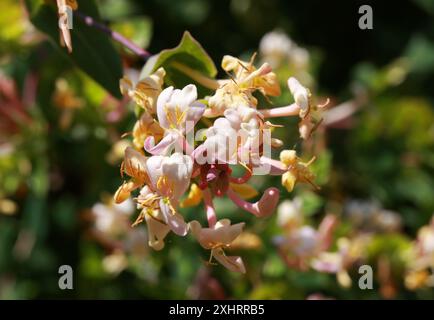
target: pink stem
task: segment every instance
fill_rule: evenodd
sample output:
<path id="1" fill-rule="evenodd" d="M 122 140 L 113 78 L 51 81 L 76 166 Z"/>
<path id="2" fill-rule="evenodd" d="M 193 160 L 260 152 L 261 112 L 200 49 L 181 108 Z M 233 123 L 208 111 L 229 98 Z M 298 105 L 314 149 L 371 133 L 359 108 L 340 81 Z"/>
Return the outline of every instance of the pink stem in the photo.
<path id="1" fill-rule="evenodd" d="M 244 210 L 249 212 L 258 217 L 265 217 L 271 215 L 274 211 L 278 203 L 279 197 L 279 193 L 278 189 L 274 188 L 270 188 L 265 191 L 260 200 L 252 204 L 240 198 L 234 191 L 229 188 L 227 192 L 228 197 L 239 207 Z"/>
<path id="2" fill-rule="evenodd" d="M 190 145 L 186 138 L 183 135 L 181 139 L 182 141 L 182 145 L 184 150 L 186 154 L 186 155 L 190 155 L 191 156 L 194 150 L 194 147 Z"/>
<path id="3" fill-rule="evenodd" d="M 287 116 L 294 116 L 298 115 L 300 110 L 299 106 L 294 103 L 288 106 L 275 108 L 271 109 L 265 109 L 257 110 L 266 118 L 284 117 Z"/>
<path id="4" fill-rule="evenodd" d="M 217 221 L 216 213 L 213 204 L 212 196 L 209 189 L 205 189 L 201 192 L 203 193 L 203 198 L 206 209 L 207 218 L 208 222 L 210 228 L 214 227 Z"/>

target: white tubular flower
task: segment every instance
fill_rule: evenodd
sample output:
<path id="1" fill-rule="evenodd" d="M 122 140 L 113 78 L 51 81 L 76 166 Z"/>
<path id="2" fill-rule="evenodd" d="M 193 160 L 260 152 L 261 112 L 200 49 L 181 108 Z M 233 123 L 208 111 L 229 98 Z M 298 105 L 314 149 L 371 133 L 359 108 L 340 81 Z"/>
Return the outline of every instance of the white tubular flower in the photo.
<path id="1" fill-rule="evenodd" d="M 231 271 L 245 273 L 245 266 L 240 256 L 226 256 L 223 249 L 229 247 L 232 243 L 241 233 L 245 223 L 239 223 L 232 226 L 229 219 L 222 219 L 216 223 L 213 227 L 207 228 L 203 228 L 198 221 L 194 221 L 190 222 L 190 226 L 193 235 L 198 241 L 203 248 L 211 250 L 211 257 L 213 257 L 225 267 Z"/>
<path id="2" fill-rule="evenodd" d="M 201 118 L 205 109 L 205 105 L 197 101 L 197 90 L 195 85 L 189 84 L 181 90 L 169 87 L 162 91 L 157 100 L 157 116 L 161 127 L 167 130 L 175 129 L 185 134 L 187 120 L 196 123 Z"/>
<path id="3" fill-rule="evenodd" d="M 189 185 L 193 167 L 193 162 L 190 156 L 186 156 L 178 153 L 174 153 L 170 157 L 160 156 L 152 156 L 146 161 L 146 166 L 150 182 L 142 189 L 138 199 L 139 207 L 144 209 L 135 224 L 142 222 L 144 216 L 147 221 L 153 221 L 148 225 L 150 240 L 150 246 L 154 248 L 162 248 L 162 242 L 169 229 L 178 235 L 183 236 L 187 235 L 188 227 L 183 218 L 176 210 L 175 208 L 179 201 L 179 199 L 187 189 Z M 158 237 L 153 235 L 161 235 Z"/>
<path id="4" fill-rule="evenodd" d="M 290 91 L 294 98 L 296 104 L 300 109 L 300 117 L 303 118 L 309 113 L 310 109 L 310 93 L 308 89 L 301 85 L 299 81 L 296 78 L 292 77 L 288 79 L 288 86 Z"/>
<path id="5" fill-rule="evenodd" d="M 175 153 L 170 156 L 153 156 L 148 159 L 146 163 L 147 169 L 149 176 L 152 189 L 162 196 L 167 197 L 171 200 L 177 201 L 187 189 L 189 185 L 193 167 L 193 161 L 190 156 L 184 155 L 180 153 Z"/>
<path id="6" fill-rule="evenodd" d="M 124 201 L 130 197 L 132 191 L 137 189 L 148 181 L 148 177 L 146 167 L 146 157 L 141 153 L 130 147 L 125 148 L 125 155 L 121 170 L 133 179 L 121 185 L 116 192 L 114 198 L 116 203 L 120 203 Z"/>

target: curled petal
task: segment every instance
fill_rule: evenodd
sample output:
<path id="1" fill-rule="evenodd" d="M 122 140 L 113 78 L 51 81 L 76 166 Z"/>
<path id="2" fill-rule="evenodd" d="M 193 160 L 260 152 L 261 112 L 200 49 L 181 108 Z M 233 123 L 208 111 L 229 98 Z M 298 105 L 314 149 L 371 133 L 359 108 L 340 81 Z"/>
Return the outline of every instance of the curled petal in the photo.
<path id="1" fill-rule="evenodd" d="M 237 256 L 226 256 L 222 248 L 212 249 L 212 254 L 215 259 L 221 264 L 229 270 L 235 272 L 239 272 L 244 274 L 246 272 L 244 264 L 241 257 Z"/>
<path id="2" fill-rule="evenodd" d="M 220 246 L 228 246 L 240 235 L 245 224 L 243 223 L 239 223 L 232 226 L 229 219 L 222 219 L 216 223 L 213 227 L 207 228 L 203 228 L 198 221 L 192 221 L 189 223 L 193 236 L 197 239 L 201 246 L 207 249 L 211 249 Z"/>
<path id="3" fill-rule="evenodd" d="M 195 148 L 191 154 L 191 157 L 192 155 L 193 159 L 196 159 L 198 156 L 203 155 L 203 154 L 206 149 L 204 145 L 205 144 L 201 144 Z"/>
<path id="4" fill-rule="evenodd" d="M 291 93 L 294 97 L 295 102 L 300 108 L 300 115 L 303 119 L 308 113 L 310 108 L 310 104 L 309 100 L 310 94 L 308 90 L 300 84 L 300 82 L 296 79 L 292 77 L 288 79 L 288 86 L 291 92 Z"/>
<path id="5" fill-rule="evenodd" d="M 163 155 L 168 154 L 168 153 L 175 145 L 175 143 L 180 143 L 181 139 L 180 135 L 176 133 L 174 131 L 167 134 L 156 146 L 155 143 L 155 138 L 152 136 L 148 136 L 145 140 L 144 147 L 145 151 L 153 155 Z"/>
<path id="6" fill-rule="evenodd" d="M 229 55 L 225 55 L 222 60 L 221 66 L 224 71 L 229 72 L 235 69 L 239 68 L 240 64 L 240 60 L 234 57 Z"/>
<path id="7" fill-rule="evenodd" d="M 138 184 L 133 181 L 129 181 L 121 185 L 116 192 L 114 196 L 114 199 L 116 203 L 121 203 L 128 199 L 130 196 L 132 191 L 133 191 L 139 187 L 141 185 L 139 184 Z"/>

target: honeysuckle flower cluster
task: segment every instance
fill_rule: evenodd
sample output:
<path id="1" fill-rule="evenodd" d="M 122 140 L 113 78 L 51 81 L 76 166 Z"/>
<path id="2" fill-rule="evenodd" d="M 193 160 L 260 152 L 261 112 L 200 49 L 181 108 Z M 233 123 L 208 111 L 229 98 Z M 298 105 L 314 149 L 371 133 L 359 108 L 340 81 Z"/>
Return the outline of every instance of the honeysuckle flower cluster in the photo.
<path id="1" fill-rule="evenodd" d="M 226 196 L 242 210 L 250 213 L 259 218 L 270 216 L 275 210 L 279 200 L 279 190 L 273 187 L 266 189 L 258 201 L 250 203 L 246 200 L 259 194 L 254 188 L 247 184 L 253 175 L 282 175 L 282 185 L 291 192 L 296 183 L 308 183 L 315 187 L 314 176 L 309 167 L 314 158 L 305 163 L 294 150 L 281 150 L 280 160 L 271 159 L 271 149 L 283 148 L 283 141 L 271 137 L 271 131 L 279 127 L 269 121 L 274 117 L 300 116 L 300 136 L 307 139 L 312 132 L 311 115 L 317 108 L 312 102 L 311 92 L 293 77 L 288 80 L 288 89 L 294 97 L 295 102 L 287 106 L 275 108 L 261 108 L 255 95 L 259 93 L 267 98 L 280 95 L 281 90 L 275 74 L 267 62 L 258 67 L 254 66 L 254 57 L 248 62 L 229 56 L 224 56 L 221 67 L 230 75 L 230 79 L 217 80 L 218 88 L 210 95 L 199 98 L 197 87 L 193 83 L 182 88 L 164 87 L 165 70 L 161 68 L 135 83 L 124 76 L 120 83 L 122 93 L 132 99 L 143 110 L 132 131 L 133 147 L 126 148 L 121 170 L 128 178 L 119 188 L 114 196 L 115 202 L 120 203 L 130 198 L 132 192 L 136 191 L 135 202 L 140 212 L 133 226 L 146 221 L 149 246 L 157 250 L 164 249 L 165 237 L 171 232 L 184 237 L 190 232 L 203 248 L 210 250 L 210 263 L 214 259 L 230 270 L 245 273 L 245 266 L 240 256 L 228 256 L 226 252 L 243 231 L 244 223 L 232 224 L 229 219 L 219 220 L 213 204 L 213 198 Z M 204 203 L 207 226 L 202 225 L 200 215 L 194 221 L 185 221 L 181 208 L 198 205 Z M 234 166 L 245 171 L 241 176 L 236 176 L 233 171 Z M 208 126 L 195 132 L 198 121 Z"/>

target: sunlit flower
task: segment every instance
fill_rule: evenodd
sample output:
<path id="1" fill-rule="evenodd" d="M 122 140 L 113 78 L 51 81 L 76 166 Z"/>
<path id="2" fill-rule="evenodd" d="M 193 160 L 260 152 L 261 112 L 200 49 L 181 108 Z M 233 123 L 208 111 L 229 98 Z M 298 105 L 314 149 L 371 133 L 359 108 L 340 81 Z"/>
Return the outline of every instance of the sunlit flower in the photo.
<path id="1" fill-rule="evenodd" d="M 256 68 L 253 64 L 255 56 L 248 62 L 243 61 L 231 56 L 225 55 L 222 61 L 222 68 L 227 72 L 233 72 L 235 82 L 241 89 L 256 90 L 261 91 L 264 95 L 275 96 L 280 95 L 280 88 L 275 74 L 269 64 L 265 63 L 258 68 Z"/>
<path id="2" fill-rule="evenodd" d="M 314 105 L 312 102 L 311 94 L 309 90 L 305 87 L 296 79 L 296 78 L 292 77 L 288 79 L 288 86 L 294 98 L 295 104 L 299 109 L 299 115 L 301 119 L 299 123 L 299 129 L 300 137 L 305 140 L 309 138 L 317 127 L 322 122 L 322 118 L 318 120 L 316 118 L 320 117 L 321 111 L 328 105 L 329 101 L 328 99 L 324 104 L 320 105 Z"/>
<path id="3" fill-rule="evenodd" d="M 231 243 L 240 235 L 244 226 L 244 223 L 240 223 L 232 225 L 229 219 L 224 219 L 217 222 L 213 227 L 207 228 L 202 227 L 199 222 L 195 221 L 190 222 L 190 226 L 192 234 L 205 249 L 210 249 L 211 253 L 210 262 L 213 257 L 224 266 L 231 271 L 245 273 L 245 268 L 241 257 L 235 256 L 227 256 L 224 251 L 224 249 L 230 247 Z"/>
<path id="4" fill-rule="evenodd" d="M 137 189 L 148 181 L 149 179 L 146 167 L 146 163 L 147 159 L 143 154 L 137 151 L 130 147 L 125 149 L 125 155 L 124 160 L 121 167 L 121 172 L 125 172 L 127 175 L 131 177 L 131 180 L 122 184 L 118 189 L 114 197 L 116 202 L 120 203 L 124 201 L 130 197 L 131 192 Z"/>
<path id="5" fill-rule="evenodd" d="M 141 116 L 137 121 L 134 126 L 132 133 L 133 139 L 133 143 L 135 148 L 139 150 L 143 148 L 146 138 L 152 136 L 155 140 L 159 141 L 164 135 L 164 131 L 156 121 L 152 117 L 149 113 L 145 112 Z"/>
<path id="6" fill-rule="evenodd" d="M 222 68 L 227 72 L 233 74 L 233 78 L 225 81 L 221 81 L 221 84 L 214 95 L 210 97 L 208 101 L 209 106 L 204 115 L 210 117 L 215 117 L 223 115 L 226 109 L 251 108 L 256 108 L 257 104 L 257 99 L 252 95 L 254 91 L 259 90 L 263 95 L 270 96 L 275 96 L 280 95 L 280 87 L 276 75 L 272 71 L 271 67 L 266 62 L 257 69 L 253 64 L 254 55 L 249 63 L 230 56 L 225 56 L 222 61 Z"/>
<path id="7" fill-rule="evenodd" d="M 311 106 L 311 101 L 310 103 L 311 95 L 308 89 L 301 85 L 299 81 L 296 78 L 292 77 L 288 79 L 288 86 L 290 91 L 294 98 L 296 104 L 300 109 L 300 117 L 303 118 L 309 113 Z"/>
<path id="8" fill-rule="evenodd" d="M 178 153 L 175 153 L 170 156 L 153 156 L 148 159 L 146 164 L 150 180 L 149 186 L 159 194 L 172 200 L 178 201 L 181 195 L 185 193 L 189 185 L 193 167 L 193 159 L 189 156 Z"/>
<path id="9" fill-rule="evenodd" d="M 280 153 L 280 161 L 287 167 L 287 171 L 282 176 L 282 185 L 286 188 L 288 192 L 291 192 L 297 182 L 308 183 L 318 190 L 318 186 L 314 183 L 315 175 L 310 171 L 309 167 L 315 159 L 315 156 L 309 161 L 305 163 L 297 156 L 295 150 L 285 150 Z"/>
<path id="10" fill-rule="evenodd" d="M 145 141 L 145 150 L 154 155 L 165 155 L 172 151 L 173 147 L 183 147 L 185 141 L 184 136 L 185 132 L 191 131 L 196 123 L 202 116 L 205 110 L 205 105 L 201 102 L 197 100 L 197 90 L 195 85 L 187 85 L 181 90 L 170 87 L 163 90 L 159 96 L 157 102 L 157 111 L 158 123 L 165 131 L 164 138 L 155 146 L 155 138 L 151 136 Z"/>
<path id="11" fill-rule="evenodd" d="M 280 95 L 280 87 L 277 77 L 268 63 L 261 64 L 258 68 L 253 65 L 255 54 L 248 63 L 231 56 L 225 56 L 222 61 L 222 68 L 231 78 L 226 80 L 207 79 L 187 66 L 175 64 L 176 68 L 215 92 L 203 100 L 199 99 L 196 85 L 190 84 L 181 89 L 169 87 L 162 90 L 164 71 L 134 86 L 127 78 L 121 81 L 122 90 L 142 105 L 147 104 L 147 112 L 142 113 L 132 132 L 134 148 L 127 148 L 121 171 L 131 177 L 116 192 L 115 198 L 118 203 L 130 197 L 134 190 L 141 189 L 135 200 L 140 213 L 133 226 L 146 221 L 149 246 L 160 251 L 164 246 L 164 239 L 170 231 L 181 236 L 186 235 L 189 227 L 202 246 L 211 250 L 211 256 L 232 271 L 246 272 L 241 257 L 226 256 L 224 249 L 228 249 L 233 246 L 239 248 L 257 248 L 262 242 L 252 234 L 235 240 L 241 232 L 244 223 L 233 225 L 226 219 L 218 221 L 213 198 L 226 196 L 239 208 L 259 218 L 269 217 L 274 213 L 278 204 L 280 193 L 276 187 L 270 187 L 261 194 L 248 183 L 252 176 L 264 174 L 281 175 L 283 184 L 290 192 L 298 181 L 314 185 L 314 175 L 308 168 L 315 158 L 304 164 L 294 151 L 286 150 L 281 153 L 281 161 L 272 159 L 270 149 L 283 147 L 284 142 L 271 136 L 271 131 L 279 127 L 265 119 L 275 117 L 299 116 L 303 119 L 308 118 L 312 108 L 309 91 L 294 79 L 290 79 L 289 86 L 295 100 L 294 104 L 284 107 L 268 109 L 257 109 L 258 101 L 253 94 L 260 93 L 266 98 Z M 329 246 L 334 219 L 327 215 L 317 230 L 303 224 L 301 217 L 295 217 L 294 208 L 292 213 L 279 213 L 278 221 L 288 232 L 285 236 L 290 249 L 299 261 L 299 265 L 307 266 L 311 259 Z M 179 209 L 196 205 L 204 204 L 208 228 L 204 228 L 196 221 L 187 224 Z M 200 119 L 205 126 L 194 142 L 190 140 L 194 127 Z M 235 176 L 232 169 L 238 165 L 243 172 L 242 176 Z M 260 200 L 248 202 L 258 196 Z M 154 91 L 146 92 L 153 85 Z M 140 153 L 142 148 L 148 156 Z"/>
<path id="12" fill-rule="evenodd" d="M 159 123 L 162 128 L 169 129 L 176 129 L 182 131 L 186 131 L 185 124 L 187 121 L 191 121 L 195 123 L 201 118 L 205 107 L 203 103 L 197 101 L 197 90 L 195 85 L 188 85 L 181 90 L 169 87 L 162 91 L 157 100 L 157 114 Z"/>
<path id="13" fill-rule="evenodd" d="M 187 190 L 190 180 L 193 164 L 190 157 L 175 153 L 169 157 L 157 156 L 153 156 L 148 159 L 146 163 L 147 172 L 149 173 L 149 183 L 142 189 L 138 198 L 138 204 L 142 211 L 135 224 L 140 223 L 144 219 L 153 223 L 148 225 L 148 229 L 150 245 L 159 249 L 162 248 L 162 241 L 169 230 L 181 236 L 186 235 L 188 228 L 183 218 L 176 210 L 179 199 L 183 193 Z"/>

